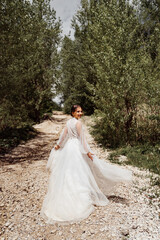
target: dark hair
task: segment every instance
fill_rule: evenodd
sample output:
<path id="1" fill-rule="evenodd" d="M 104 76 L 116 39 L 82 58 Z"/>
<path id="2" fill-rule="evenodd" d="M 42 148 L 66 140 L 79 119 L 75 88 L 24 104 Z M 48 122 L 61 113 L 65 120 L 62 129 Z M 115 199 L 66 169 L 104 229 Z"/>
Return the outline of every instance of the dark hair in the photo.
<path id="1" fill-rule="evenodd" d="M 78 107 L 82 108 L 81 107 L 80 105 L 73 105 L 71 108 L 71 116 L 73 116 L 72 113 L 74 113 Z"/>

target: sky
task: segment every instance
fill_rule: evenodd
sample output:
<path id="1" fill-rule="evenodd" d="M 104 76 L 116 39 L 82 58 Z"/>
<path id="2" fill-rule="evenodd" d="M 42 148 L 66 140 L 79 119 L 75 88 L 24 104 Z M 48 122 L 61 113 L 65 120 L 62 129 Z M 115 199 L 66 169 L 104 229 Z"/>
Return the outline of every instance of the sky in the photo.
<path id="1" fill-rule="evenodd" d="M 57 19 L 59 16 L 62 22 L 63 35 L 68 35 L 71 30 L 71 38 L 73 38 L 74 34 L 73 28 L 72 30 L 71 27 L 71 21 L 74 15 L 78 9 L 80 5 L 80 0 L 51 0 L 51 5 L 54 9 L 56 12 Z"/>

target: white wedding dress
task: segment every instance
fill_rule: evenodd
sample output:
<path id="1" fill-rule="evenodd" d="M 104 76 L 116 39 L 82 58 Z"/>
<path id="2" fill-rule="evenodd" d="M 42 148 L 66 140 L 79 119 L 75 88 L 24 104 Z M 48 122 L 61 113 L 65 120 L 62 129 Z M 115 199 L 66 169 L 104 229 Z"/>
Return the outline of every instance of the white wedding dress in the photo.
<path id="1" fill-rule="evenodd" d="M 88 217 L 94 209 L 94 205 L 100 206 L 104 206 L 108 204 L 108 200 L 105 194 L 109 194 L 115 185 L 116 184 L 122 182 L 130 182 L 133 174 L 129 171 L 118 166 L 107 163 L 103 160 L 100 160 L 93 154 L 93 162 L 87 155 L 87 153 L 92 151 L 91 150 L 85 139 L 83 127 L 80 120 L 73 118 L 68 121 L 57 143 L 61 148 L 58 150 L 52 149 L 48 160 L 47 167 L 51 172 L 48 191 L 44 200 L 41 211 L 41 215 L 46 221 L 48 223 L 55 224 L 53 223 L 66 224 L 76 222 Z"/>

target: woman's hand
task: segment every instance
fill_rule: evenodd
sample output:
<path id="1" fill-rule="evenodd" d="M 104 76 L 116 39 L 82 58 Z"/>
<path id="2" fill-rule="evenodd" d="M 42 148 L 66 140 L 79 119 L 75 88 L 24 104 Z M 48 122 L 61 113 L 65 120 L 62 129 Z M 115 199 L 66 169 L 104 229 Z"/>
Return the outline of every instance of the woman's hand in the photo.
<path id="1" fill-rule="evenodd" d="M 57 145 L 53 148 L 56 150 L 57 150 L 61 147 L 58 145 Z"/>
<path id="2" fill-rule="evenodd" d="M 93 157 L 91 156 L 95 155 L 90 152 L 88 152 L 87 155 L 93 162 Z"/>

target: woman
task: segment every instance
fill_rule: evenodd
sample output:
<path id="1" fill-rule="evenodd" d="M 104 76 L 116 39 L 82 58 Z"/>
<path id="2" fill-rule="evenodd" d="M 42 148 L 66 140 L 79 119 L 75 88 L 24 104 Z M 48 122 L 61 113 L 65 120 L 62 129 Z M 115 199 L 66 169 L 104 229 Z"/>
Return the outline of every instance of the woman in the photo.
<path id="1" fill-rule="evenodd" d="M 51 152 L 48 160 L 47 167 L 51 172 L 48 191 L 43 203 L 41 214 L 46 220 L 49 223 L 53 223 L 57 222 L 61 224 L 64 224 L 76 222 L 88 217 L 94 209 L 94 205 L 100 206 L 104 206 L 108 204 L 108 200 L 105 194 L 109 194 L 115 185 L 120 182 L 127 182 L 131 180 L 131 172 L 122 168 L 115 166 L 97 158 L 92 152 L 85 138 L 82 124 L 80 120 L 82 113 L 82 108 L 78 105 L 74 105 L 71 110 L 72 119 L 68 120 L 66 125 L 55 147 Z"/>

